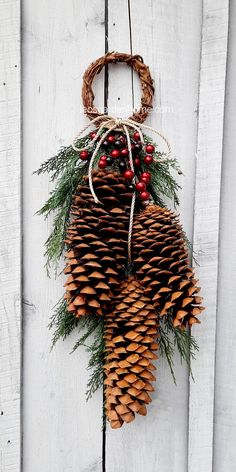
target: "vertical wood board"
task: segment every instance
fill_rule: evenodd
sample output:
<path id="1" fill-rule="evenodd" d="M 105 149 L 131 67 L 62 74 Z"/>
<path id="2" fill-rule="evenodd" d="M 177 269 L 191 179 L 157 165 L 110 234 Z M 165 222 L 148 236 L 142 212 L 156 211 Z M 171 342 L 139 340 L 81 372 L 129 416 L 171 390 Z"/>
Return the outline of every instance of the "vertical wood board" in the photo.
<path id="1" fill-rule="evenodd" d="M 0 208 L 0 306 L 0 358 L 1 362 L 0 375 L 0 472 L 20 472 L 20 436 L 21 432 L 20 421 L 20 389 L 21 367 L 21 200 L 20 196 L 21 152 L 20 126 L 21 121 L 20 98 L 20 2 L 16 0 L 1 1 L 0 2 L 0 19 L 1 23 L 0 36 Z"/>
<path id="2" fill-rule="evenodd" d="M 231 1 L 229 12 L 229 35 L 226 80 L 226 92 L 222 173 L 220 219 L 219 258 L 219 271 L 217 321 L 216 346 L 215 389 L 214 434 L 214 457 L 213 468 L 214 472 L 220 472 L 224 469 L 228 472 L 234 472 L 236 468 L 236 453 L 235 448 L 236 426 L 236 408 L 235 403 L 236 381 L 235 375 L 236 369 L 236 354 L 235 345 L 236 323 L 235 313 L 236 297 L 236 249 L 235 245 L 236 237 L 236 197 L 235 190 L 236 172 L 235 159 L 236 137 L 236 118 L 235 114 L 236 92 L 235 88 L 236 78 L 236 3 Z"/>
<path id="3" fill-rule="evenodd" d="M 194 219 L 194 248 L 200 266 L 197 270 L 203 290 L 204 302 L 206 310 L 202 317 L 202 324 L 193 328 L 193 334 L 196 338 L 200 348 L 197 360 L 192 363 L 194 372 L 195 382 L 190 381 L 189 442 L 189 472 L 208 472 L 212 470 L 213 445 L 213 424 L 215 351 L 218 269 L 218 262 L 219 250 L 218 246 L 222 151 L 224 108 L 228 21 L 228 0 L 203 0 L 203 13 L 199 102 L 198 138 L 196 157 L 196 181 Z"/>

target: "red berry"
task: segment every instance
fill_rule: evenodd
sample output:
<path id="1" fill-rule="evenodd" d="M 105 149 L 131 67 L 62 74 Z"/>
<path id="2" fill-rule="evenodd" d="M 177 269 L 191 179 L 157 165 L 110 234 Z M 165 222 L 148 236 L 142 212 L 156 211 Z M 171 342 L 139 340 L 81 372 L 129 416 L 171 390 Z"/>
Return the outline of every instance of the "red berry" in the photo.
<path id="1" fill-rule="evenodd" d="M 93 139 L 97 136 L 96 133 L 97 132 L 91 132 L 90 134 L 90 138 Z"/>
<path id="2" fill-rule="evenodd" d="M 149 153 L 153 153 L 155 151 L 155 147 L 151 144 L 147 144 L 146 149 L 146 151 L 149 155 Z"/>
<path id="3" fill-rule="evenodd" d="M 151 175 L 150 172 L 143 172 L 141 175 L 141 179 L 143 182 L 143 179 L 146 179 L 149 183 L 151 179 Z"/>
<path id="4" fill-rule="evenodd" d="M 114 143 L 115 141 L 115 136 L 111 135 L 108 135 L 107 140 L 110 144 Z"/>
<path id="5" fill-rule="evenodd" d="M 153 156 L 149 155 L 146 155 L 144 158 L 144 162 L 147 166 L 148 165 L 152 164 L 153 160 Z"/>
<path id="6" fill-rule="evenodd" d="M 124 177 L 128 180 L 132 180 L 134 176 L 134 172 L 131 170 L 126 170 L 123 175 L 124 175 Z"/>
<path id="7" fill-rule="evenodd" d="M 138 182 L 136 185 L 136 189 L 141 192 L 145 191 L 146 189 L 146 184 L 143 182 Z"/>
<path id="8" fill-rule="evenodd" d="M 120 151 L 117 149 L 113 149 L 115 150 L 112 150 L 110 154 L 112 158 L 113 157 L 115 159 L 120 157 Z"/>
<path id="9" fill-rule="evenodd" d="M 150 197 L 150 193 L 146 191 L 144 191 L 139 194 L 141 195 L 139 195 L 142 200 L 148 200 Z"/>
<path id="10" fill-rule="evenodd" d="M 87 160 L 89 158 L 89 154 L 87 150 L 84 150 L 80 152 L 80 156 L 81 160 Z"/>
<path id="11" fill-rule="evenodd" d="M 151 180 L 151 174 L 148 172 L 143 172 L 140 177 L 140 179 L 141 181 L 147 183 L 145 184 L 149 184 Z"/>
<path id="12" fill-rule="evenodd" d="M 134 160 L 134 164 L 136 167 L 140 167 L 141 163 L 141 162 L 140 158 L 135 158 Z"/>
<path id="13" fill-rule="evenodd" d="M 128 149 L 127 148 L 123 148 L 121 151 L 121 156 L 126 157 L 128 157 L 129 153 Z"/>
<path id="14" fill-rule="evenodd" d="M 108 163 L 104 160 L 100 160 L 98 164 L 98 166 L 101 170 L 102 169 L 106 168 L 107 164 Z"/>
<path id="15" fill-rule="evenodd" d="M 140 134 L 138 132 L 134 132 L 133 137 L 135 141 L 139 141 L 140 137 Z"/>
<path id="16" fill-rule="evenodd" d="M 101 157 L 100 155 L 100 161 L 106 161 L 107 160 L 107 156 L 106 155 L 102 155 Z"/>

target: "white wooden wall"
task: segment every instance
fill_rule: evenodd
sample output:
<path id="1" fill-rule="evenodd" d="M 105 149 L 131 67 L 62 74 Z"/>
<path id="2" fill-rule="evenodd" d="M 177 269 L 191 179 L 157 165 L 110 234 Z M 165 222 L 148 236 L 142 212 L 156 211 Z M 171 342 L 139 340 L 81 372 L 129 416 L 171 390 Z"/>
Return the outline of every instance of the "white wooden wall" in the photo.
<path id="1" fill-rule="evenodd" d="M 20 0 L 0 0 L 0 158 L 0 242 L 0 283 L 1 303 L 0 472 L 234 472 L 236 468 L 235 436 L 236 432 L 236 342 L 235 292 L 236 276 L 236 196 L 235 192 L 236 170 L 235 158 L 236 138 L 236 0 L 66 0 L 23 0 L 20 18 Z M 200 266 L 197 271 L 200 278 L 207 309 L 202 318 L 202 324 L 193 330 L 201 349 L 193 366 L 195 382 L 190 381 L 188 369 L 176 359 L 177 388 L 173 383 L 166 362 L 159 360 L 157 387 L 148 415 L 118 430 L 107 429 L 105 443 L 102 433 L 102 395 L 99 391 L 89 402 L 85 401 L 87 353 L 82 349 L 70 356 L 76 332 L 50 352 L 51 336 L 47 328 L 51 309 L 62 293 L 62 280 L 48 279 L 44 269 L 43 245 L 49 233 L 51 221 L 45 222 L 34 215 L 47 197 L 50 187 L 47 176 L 37 178 L 31 174 L 45 159 L 54 154 L 61 145 L 67 145 L 87 121 L 81 111 L 81 88 L 83 72 L 90 62 L 104 53 L 106 43 L 109 50 L 138 53 L 150 67 L 156 86 L 155 109 L 148 121 L 167 135 L 183 170 L 180 212 L 187 234 L 194 244 Z M 139 103 L 139 84 L 128 69 L 121 65 L 109 67 L 109 88 L 108 103 L 113 115 L 125 115 L 124 107 Z M 95 86 L 96 104 L 102 108 L 104 102 L 104 77 L 102 73 Z M 21 61 L 21 90 L 20 85 L 20 57 Z M 23 121 L 21 134 L 21 109 Z"/>

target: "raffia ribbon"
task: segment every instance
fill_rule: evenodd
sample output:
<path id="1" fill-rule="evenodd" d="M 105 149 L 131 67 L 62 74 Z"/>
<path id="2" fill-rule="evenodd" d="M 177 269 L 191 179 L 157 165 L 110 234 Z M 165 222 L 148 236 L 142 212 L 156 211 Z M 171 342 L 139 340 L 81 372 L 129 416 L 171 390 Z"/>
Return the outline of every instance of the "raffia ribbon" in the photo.
<path id="1" fill-rule="evenodd" d="M 90 160 L 88 173 L 90 190 L 95 202 L 96 203 L 100 203 L 94 190 L 93 183 L 92 173 L 95 160 L 101 146 L 109 133 L 114 130 L 123 131 L 125 133 L 127 140 L 127 145 L 129 153 L 129 162 L 130 168 L 134 173 L 134 168 L 131 144 L 131 141 L 128 129 L 130 128 L 139 132 L 140 140 L 143 145 L 145 144 L 141 127 L 158 135 L 165 143 L 167 147 L 167 152 L 164 158 L 159 158 L 158 162 L 168 161 L 171 153 L 171 147 L 166 137 L 160 132 L 154 128 L 143 124 L 140 125 L 136 122 L 130 119 L 113 118 L 107 115 L 102 115 L 102 123 L 98 128 L 96 132 L 96 136 L 91 140 L 87 146 L 83 146 L 83 148 L 79 148 L 75 145 L 79 138 L 91 125 L 101 122 L 101 116 L 99 116 L 90 121 L 81 131 L 72 144 L 73 149 L 78 152 L 93 147 L 98 138 L 102 138 L 97 143 Z M 131 243 L 134 214 L 136 194 L 134 192 L 132 197 L 129 222 L 128 243 L 128 260 L 130 264 L 132 259 L 131 254 Z M 103 131 L 106 127 L 107 129 L 103 134 Z M 134 175 L 133 183 L 135 183 L 135 177 Z"/>

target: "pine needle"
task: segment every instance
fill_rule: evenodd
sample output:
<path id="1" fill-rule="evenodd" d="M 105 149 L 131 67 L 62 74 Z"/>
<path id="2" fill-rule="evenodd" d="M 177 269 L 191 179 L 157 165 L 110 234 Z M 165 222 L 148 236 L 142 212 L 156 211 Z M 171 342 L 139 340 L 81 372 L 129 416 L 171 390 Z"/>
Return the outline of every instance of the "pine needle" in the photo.
<path id="1" fill-rule="evenodd" d="M 84 316 L 78 319 L 71 313 L 67 311 L 66 301 L 62 298 L 55 307 L 55 310 L 50 323 L 49 328 L 54 330 L 52 341 L 52 348 L 54 347 L 57 341 L 61 338 L 64 340 L 72 331 L 76 326 L 81 335 L 73 347 L 72 353 L 81 346 L 85 346 L 89 354 L 88 370 L 90 370 L 90 374 L 87 386 L 86 396 L 87 401 L 103 383 L 103 371 L 104 349 L 103 331 L 104 329 L 104 319 L 93 315 Z M 93 334 L 92 342 L 89 344 L 86 343 Z"/>
<path id="2" fill-rule="evenodd" d="M 173 201 L 175 207 L 179 205 L 179 200 L 177 192 L 181 188 L 172 174 L 172 170 L 182 176 L 182 172 L 178 164 L 177 160 L 173 158 L 166 161 L 161 161 L 160 158 L 165 157 L 165 154 L 160 152 L 156 150 L 153 154 L 154 160 L 151 166 L 146 166 L 142 162 L 142 171 L 147 171 L 151 173 L 151 181 L 150 192 L 155 203 L 161 206 L 166 206 L 162 197 L 166 197 Z M 144 136 L 144 140 L 146 144 L 151 143 L 156 147 L 156 146 L 152 139 L 148 136 Z"/>
<path id="3" fill-rule="evenodd" d="M 45 244 L 46 249 L 45 253 L 46 261 L 46 266 L 48 273 L 52 264 L 57 268 L 57 264 L 63 254 L 65 243 L 64 243 L 66 232 L 70 217 L 70 209 L 73 195 L 78 184 L 82 182 L 83 176 L 87 173 L 88 163 L 77 165 L 77 161 L 78 157 L 76 156 L 68 165 L 59 178 L 56 187 L 51 193 L 49 198 L 43 206 L 38 212 L 39 215 L 45 215 L 45 219 L 52 213 L 54 214 L 53 227 L 52 231 Z"/>
<path id="4" fill-rule="evenodd" d="M 175 384 L 176 384 L 176 378 L 174 372 L 174 363 L 173 359 L 175 350 L 174 347 L 173 342 L 171 341 L 169 333 L 167 333 L 162 324 L 161 322 L 160 325 L 160 353 L 161 357 L 166 357 L 167 362 L 169 366 L 172 377 Z"/>
<path id="5" fill-rule="evenodd" d="M 196 353 L 199 349 L 198 345 L 195 339 L 191 334 L 190 330 L 182 330 L 178 327 L 174 328 L 172 321 L 172 317 L 168 315 L 160 318 L 160 352 L 161 356 L 166 356 L 167 361 L 175 384 L 176 384 L 176 380 L 173 369 L 174 365 L 174 357 L 175 349 L 177 348 L 180 356 L 181 362 L 186 362 L 189 369 L 190 375 L 194 381 L 191 365 L 191 360 L 195 358 Z"/>
<path id="6" fill-rule="evenodd" d="M 90 355 L 88 364 L 88 368 L 91 372 L 88 382 L 87 387 L 86 396 L 87 400 L 90 399 L 97 389 L 103 385 L 104 373 L 103 367 L 104 359 L 104 339 L 103 335 L 104 331 L 104 322 L 103 318 L 100 318 L 100 322 L 97 326 L 93 343 L 88 347 L 88 351 Z"/>
<path id="7" fill-rule="evenodd" d="M 67 306 L 65 298 L 61 298 L 54 308 L 54 312 L 49 325 L 49 329 L 54 329 L 52 340 L 52 348 L 54 347 L 57 341 L 61 338 L 64 340 L 72 331 L 78 324 L 78 319 L 71 313 L 67 311 Z"/>
<path id="8" fill-rule="evenodd" d="M 79 155 L 71 146 L 66 147 L 62 147 L 56 155 L 47 160 L 43 162 L 38 170 L 33 173 L 40 175 L 46 173 L 51 174 L 51 181 L 53 181 L 58 178 L 58 177 L 67 167 L 74 160 L 78 161 Z M 89 134 L 83 138 L 79 139 L 77 143 L 76 143 L 78 148 L 83 148 L 89 143 L 90 139 Z"/>

